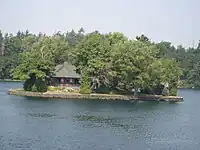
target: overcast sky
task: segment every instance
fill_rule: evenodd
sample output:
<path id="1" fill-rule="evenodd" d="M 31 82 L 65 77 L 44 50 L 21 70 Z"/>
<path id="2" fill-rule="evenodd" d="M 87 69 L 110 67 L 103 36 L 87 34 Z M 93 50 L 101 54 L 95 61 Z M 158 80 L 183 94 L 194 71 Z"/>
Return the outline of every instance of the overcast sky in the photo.
<path id="1" fill-rule="evenodd" d="M 86 32 L 90 32 L 94 30 L 98 30 L 103 33 L 108 32 L 113 32 L 115 31 L 122 32 L 130 38 L 134 38 L 142 33 L 148 36 L 152 41 L 162 41 L 160 40 L 170 41 L 176 45 L 181 44 L 184 46 L 192 46 L 194 41 L 196 45 L 200 38 L 200 8 L 200 0 L 0 0 L 0 13 L 1 17 L 0 24 L 0 29 L 4 32 L 15 33 L 19 30 L 24 30 L 28 29 L 30 32 L 37 33 L 41 31 L 48 34 L 52 34 L 56 31 L 68 31 L 72 29 L 78 30 L 80 27 L 84 27 Z"/>

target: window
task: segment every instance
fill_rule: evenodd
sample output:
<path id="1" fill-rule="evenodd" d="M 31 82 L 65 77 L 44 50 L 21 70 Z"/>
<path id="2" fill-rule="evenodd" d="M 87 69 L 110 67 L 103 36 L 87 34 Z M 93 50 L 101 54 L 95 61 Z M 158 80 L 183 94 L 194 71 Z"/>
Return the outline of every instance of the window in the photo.
<path id="1" fill-rule="evenodd" d="M 61 84 L 64 84 L 64 80 L 65 79 L 61 78 Z"/>
<path id="2" fill-rule="evenodd" d="M 73 83 L 73 79 L 70 79 L 70 83 Z"/>

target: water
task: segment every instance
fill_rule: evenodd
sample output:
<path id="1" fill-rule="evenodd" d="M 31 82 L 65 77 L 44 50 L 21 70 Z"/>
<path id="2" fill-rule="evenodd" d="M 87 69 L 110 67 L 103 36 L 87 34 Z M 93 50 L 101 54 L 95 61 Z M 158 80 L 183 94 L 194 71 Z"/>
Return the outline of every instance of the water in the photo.
<path id="1" fill-rule="evenodd" d="M 198 117 L 200 113 L 200 100 L 199 102 L 200 91 L 190 90 L 180 90 L 178 94 L 184 97 L 185 102 L 176 104 L 151 102 L 145 102 L 135 103 L 120 101 L 85 100 L 59 100 L 30 98 L 7 95 L 7 90 L 11 88 L 21 87 L 21 83 L 12 83 L 0 82 L 0 150 L 199 150 L 200 144 L 200 121 Z"/>

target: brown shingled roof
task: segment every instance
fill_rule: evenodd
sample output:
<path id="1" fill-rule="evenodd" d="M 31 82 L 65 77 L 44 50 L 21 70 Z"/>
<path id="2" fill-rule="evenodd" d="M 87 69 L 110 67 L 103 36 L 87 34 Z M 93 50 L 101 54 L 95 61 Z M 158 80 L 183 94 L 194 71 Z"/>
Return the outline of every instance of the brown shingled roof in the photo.
<path id="1" fill-rule="evenodd" d="M 55 72 L 55 77 L 59 77 L 74 78 L 80 78 L 80 75 L 76 73 L 76 67 L 71 64 L 67 62 L 62 63 L 64 64 L 58 65 L 55 67 L 55 71 L 54 74 Z"/>

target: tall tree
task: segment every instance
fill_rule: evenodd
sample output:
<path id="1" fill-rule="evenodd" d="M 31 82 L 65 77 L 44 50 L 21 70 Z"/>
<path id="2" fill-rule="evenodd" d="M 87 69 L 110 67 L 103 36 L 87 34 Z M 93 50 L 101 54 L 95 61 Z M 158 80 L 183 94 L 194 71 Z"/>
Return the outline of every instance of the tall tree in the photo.
<path id="1" fill-rule="evenodd" d="M 4 40 L 3 35 L 0 29 L 0 48 L 1 56 L 4 56 Z"/>
<path id="2" fill-rule="evenodd" d="M 76 49 L 72 52 L 72 56 L 74 59 L 74 64 L 77 68 L 77 70 L 80 74 L 81 70 L 83 70 L 87 69 L 87 72 L 92 76 L 98 76 L 99 70 L 101 70 L 102 67 L 104 67 L 106 61 L 109 59 L 110 47 L 109 41 L 102 35 L 100 33 L 94 32 L 85 36 L 83 40 L 77 45 Z"/>

